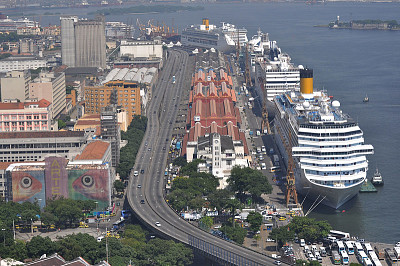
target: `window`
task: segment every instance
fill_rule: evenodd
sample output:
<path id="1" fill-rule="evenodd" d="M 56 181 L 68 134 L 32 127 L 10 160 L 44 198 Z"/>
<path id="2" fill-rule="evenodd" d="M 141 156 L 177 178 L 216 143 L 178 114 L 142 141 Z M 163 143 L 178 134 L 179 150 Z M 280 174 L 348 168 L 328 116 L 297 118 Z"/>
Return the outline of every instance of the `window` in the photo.
<path id="1" fill-rule="evenodd" d="M 17 116 L 16 115 L 12 115 L 14 116 L 11 116 L 12 121 L 13 120 L 17 120 Z"/>
<path id="2" fill-rule="evenodd" d="M 24 118 L 23 114 L 22 116 L 21 114 L 19 117 L 19 120 L 23 120 Z"/>
<path id="3" fill-rule="evenodd" d="M 28 117 L 27 115 L 27 119 L 30 120 L 32 119 L 32 116 L 29 115 Z"/>
<path id="4" fill-rule="evenodd" d="M 34 115 L 34 119 L 37 120 L 35 119 L 39 119 L 39 115 Z"/>
<path id="5" fill-rule="evenodd" d="M 47 115 L 42 115 L 41 119 L 47 119 Z"/>

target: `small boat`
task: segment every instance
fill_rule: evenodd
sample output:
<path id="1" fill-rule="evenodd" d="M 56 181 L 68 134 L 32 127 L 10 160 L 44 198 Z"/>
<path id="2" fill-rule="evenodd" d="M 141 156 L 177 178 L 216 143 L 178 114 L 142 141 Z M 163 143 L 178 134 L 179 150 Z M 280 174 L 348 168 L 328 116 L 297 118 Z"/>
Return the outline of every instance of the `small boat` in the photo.
<path id="1" fill-rule="evenodd" d="M 367 95 L 366 95 L 363 100 L 363 102 L 369 102 L 369 99 Z"/>
<path id="2" fill-rule="evenodd" d="M 379 171 L 378 170 L 377 168 L 372 179 L 371 183 L 376 186 L 383 185 L 384 183 L 383 179 Z"/>

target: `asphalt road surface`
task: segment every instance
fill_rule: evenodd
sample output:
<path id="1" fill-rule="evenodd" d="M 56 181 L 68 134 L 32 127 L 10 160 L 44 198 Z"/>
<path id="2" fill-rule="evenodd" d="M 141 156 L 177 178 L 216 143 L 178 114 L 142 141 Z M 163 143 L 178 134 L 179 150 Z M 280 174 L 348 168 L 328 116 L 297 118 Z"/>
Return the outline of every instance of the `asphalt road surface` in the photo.
<path id="1" fill-rule="evenodd" d="M 190 235 L 208 244 L 214 245 L 212 253 L 226 257 L 226 253 L 240 256 L 241 258 L 234 257 L 231 263 L 239 265 L 273 265 L 274 259 L 211 235 L 194 226 L 178 216 L 176 212 L 170 208 L 164 199 L 164 172 L 173 128 L 179 106 L 180 96 L 183 90 L 188 88 L 183 85 L 184 81 L 191 78 L 191 74 L 187 68 L 188 56 L 187 52 L 176 50 L 169 50 L 168 59 L 160 76 L 156 87 L 153 91 L 152 99 L 148 108 L 148 124 L 145 136 L 138 152 L 134 169 L 140 173 L 134 178 L 132 170 L 129 183 L 127 196 L 130 206 L 140 220 L 166 236 L 188 244 Z M 173 83 L 172 75 L 176 77 L 177 82 Z"/>

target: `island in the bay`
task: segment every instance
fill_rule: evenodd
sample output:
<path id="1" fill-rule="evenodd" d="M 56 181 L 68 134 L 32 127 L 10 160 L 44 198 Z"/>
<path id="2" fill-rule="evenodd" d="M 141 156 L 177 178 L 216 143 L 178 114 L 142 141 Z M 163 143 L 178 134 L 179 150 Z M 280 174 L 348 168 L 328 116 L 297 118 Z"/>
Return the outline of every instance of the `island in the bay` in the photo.
<path id="1" fill-rule="evenodd" d="M 348 22 L 346 22 L 340 21 L 340 17 L 338 15 L 336 20 L 331 22 L 327 25 L 316 25 L 316 27 L 328 27 L 332 29 L 344 29 L 367 30 L 400 30 L 400 26 L 397 22 L 396 20 L 385 21 L 379 20 L 368 19 L 362 20 L 352 20 Z"/>

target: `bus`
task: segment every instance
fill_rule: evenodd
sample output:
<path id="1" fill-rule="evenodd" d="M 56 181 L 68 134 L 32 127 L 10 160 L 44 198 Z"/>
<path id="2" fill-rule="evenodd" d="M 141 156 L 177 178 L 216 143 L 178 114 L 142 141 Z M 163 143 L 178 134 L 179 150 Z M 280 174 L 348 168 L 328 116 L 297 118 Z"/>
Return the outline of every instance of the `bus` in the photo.
<path id="1" fill-rule="evenodd" d="M 330 231 L 329 235 L 337 238 L 338 239 L 343 239 L 350 240 L 350 234 L 345 232 L 334 230 L 330 230 Z"/>
<path id="2" fill-rule="evenodd" d="M 361 263 L 365 262 L 364 261 L 364 259 L 368 259 L 368 258 L 365 252 L 364 251 L 360 251 L 358 254 L 358 258 Z"/>
<path id="3" fill-rule="evenodd" d="M 277 172 L 281 171 L 281 170 L 279 166 L 274 166 L 270 168 L 269 171 L 272 172 Z"/>
<path id="4" fill-rule="evenodd" d="M 370 251 L 369 254 L 370 259 L 372 262 L 374 266 L 382 266 L 382 264 L 380 262 L 378 257 L 374 251 Z"/>
<path id="5" fill-rule="evenodd" d="M 355 242 L 355 246 L 356 248 L 355 249 L 357 253 L 357 254 L 362 251 L 364 251 L 362 246 L 361 243 L 357 242 Z"/>
<path id="6" fill-rule="evenodd" d="M 337 241 L 337 244 L 339 253 L 343 251 L 345 251 L 345 247 L 342 241 Z"/>
<path id="7" fill-rule="evenodd" d="M 341 263 L 341 257 L 340 257 L 338 252 L 335 250 L 333 250 L 332 253 L 332 258 L 333 264 L 338 265 L 342 264 Z"/>
<path id="8" fill-rule="evenodd" d="M 353 255 L 354 253 L 354 247 L 351 241 L 347 241 L 345 242 L 347 249 L 348 256 L 349 255 Z"/>
<path id="9" fill-rule="evenodd" d="M 363 261 L 363 265 L 366 266 L 373 266 L 373 265 L 370 259 L 369 258 L 365 258 Z"/>
<path id="10" fill-rule="evenodd" d="M 369 254 L 369 252 L 373 251 L 373 249 L 370 243 L 364 243 L 365 252 L 368 254 Z"/>
<path id="11" fill-rule="evenodd" d="M 342 263 L 345 264 L 349 264 L 349 257 L 346 251 L 344 250 L 340 251 L 340 252 L 342 260 Z"/>

